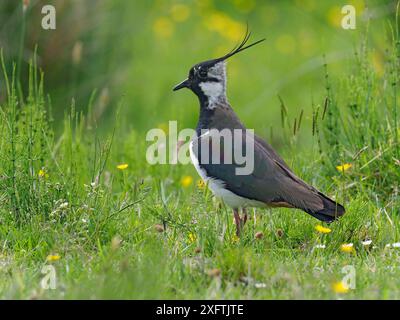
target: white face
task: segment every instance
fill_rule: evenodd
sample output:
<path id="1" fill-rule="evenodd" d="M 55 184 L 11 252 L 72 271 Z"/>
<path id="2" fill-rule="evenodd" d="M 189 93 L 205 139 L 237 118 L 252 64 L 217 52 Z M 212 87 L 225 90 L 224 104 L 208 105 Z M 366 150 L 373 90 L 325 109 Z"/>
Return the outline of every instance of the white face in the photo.
<path id="1" fill-rule="evenodd" d="M 219 62 L 212 67 L 208 69 L 208 77 L 216 79 L 219 81 L 208 81 L 200 82 L 199 85 L 205 96 L 207 96 L 209 103 L 209 108 L 212 109 L 214 108 L 216 103 L 226 99 L 226 66 L 225 62 Z"/>
<path id="2" fill-rule="evenodd" d="M 226 65 L 225 61 L 223 61 L 216 64 L 212 67 L 208 69 L 208 76 L 214 78 L 216 78 L 224 82 L 226 81 Z"/>

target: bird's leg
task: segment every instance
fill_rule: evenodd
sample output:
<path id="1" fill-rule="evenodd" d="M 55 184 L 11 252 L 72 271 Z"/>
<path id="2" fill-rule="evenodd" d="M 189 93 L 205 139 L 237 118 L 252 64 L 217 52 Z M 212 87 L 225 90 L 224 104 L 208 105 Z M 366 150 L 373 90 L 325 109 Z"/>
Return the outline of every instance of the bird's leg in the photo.
<path id="1" fill-rule="evenodd" d="M 240 236 L 241 231 L 243 228 L 247 220 L 247 213 L 245 208 L 242 209 L 243 213 L 243 217 L 241 218 L 239 214 L 239 210 L 237 209 L 233 209 L 234 213 L 234 217 L 236 226 L 236 232 L 237 236 Z"/>
<path id="2" fill-rule="evenodd" d="M 248 218 L 247 211 L 245 208 L 242 209 L 243 213 L 243 227 L 247 221 Z"/>
<path id="3" fill-rule="evenodd" d="M 239 210 L 237 209 L 233 209 L 235 222 L 236 228 L 236 234 L 239 238 L 242 226 L 242 221 L 239 214 Z"/>

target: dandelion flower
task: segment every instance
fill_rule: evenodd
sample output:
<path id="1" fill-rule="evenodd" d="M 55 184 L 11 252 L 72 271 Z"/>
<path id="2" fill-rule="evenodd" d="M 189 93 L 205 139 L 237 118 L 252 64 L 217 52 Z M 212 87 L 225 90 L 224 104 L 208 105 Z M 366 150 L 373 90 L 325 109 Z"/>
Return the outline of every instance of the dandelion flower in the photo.
<path id="1" fill-rule="evenodd" d="M 125 164 L 121 164 L 117 165 L 117 169 L 120 170 L 124 170 L 128 168 L 128 164 L 124 163 Z"/>
<path id="2" fill-rule="evenodd" d="M 354 243 L 350 243 L 346 244 L 342 244 L 340 248 L 340 249 L 342 252 L 351 253 L 355 252 L 355 250 L 353 244 Z"/>
<path id="3" fill-rule="evenodd" d="M 348 170 L 352 167 L 352 164 L 348 163 L 344 163 L 344 164 L 336 166 L 336 169 L 340 172 L 344 172 Z"/>
<path id="4" fill-rule="evenodd" d="M 40 169 L 38 173 L 38 176 L 41 178 L 48 178 L 49 176 L 45 170 L 44 169 Z"/>
<path id="5" fill-rule="evenodd" d="M 190 243 L 192 243 L 196 241 L 196 235 L 192 233 L 189 233 L 188 235 L 188 239 Z"/>
<path id="6" fill-rule="evenodd" d="M 197 187 L 200 189 L 204 189 L 206 185 L 204 181 L 201 179 L 200 178 L 197 182 Z"/>
<path id="7" fill-rule="evenodd" d="M 348 286 L 344 283 L 342 282 L 344 281 L 340 281 L 332 284 L 332 289 L 335 293 L 342 294 L 347 293 L 349 290 Z"/>
<path id="8" fill-rule="evenodd" d="M 183 176 L 180 182 L 182 186 L 186 188 L 190 186 L 193 182 L 193 178 L 191 176 L 187 175 L 188 176 Z"/>
<path id="9" fill-rule="evenodd" d="M 331 232 L 332 230 L 330 228 L 324 227 L 321 225 L 316 225 L 315 228 L 316 231 L 323 234 L 327 234 Z"/>
<path id="10" fill-rule="evenodd" d="M 54 262 L 59 260 L 61 258 L 60 255 L 56 254 L 54 255 L 48 255 L 46 259 L 46 261 L 50 262 Z"/>

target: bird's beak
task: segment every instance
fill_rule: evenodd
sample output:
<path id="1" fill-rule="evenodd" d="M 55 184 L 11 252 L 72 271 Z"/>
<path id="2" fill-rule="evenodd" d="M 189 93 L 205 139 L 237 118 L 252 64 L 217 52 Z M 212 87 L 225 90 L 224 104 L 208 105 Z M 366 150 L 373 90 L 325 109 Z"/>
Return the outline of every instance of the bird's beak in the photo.
<path id="1" fill-rule="evenodd" d="M 190 87 L 190 83 L 189 79 L 185 79 L 185 80 L 178 84 L 173 88 L 173 91 L 176 91 L 183 88 L 188 88 Z"/>

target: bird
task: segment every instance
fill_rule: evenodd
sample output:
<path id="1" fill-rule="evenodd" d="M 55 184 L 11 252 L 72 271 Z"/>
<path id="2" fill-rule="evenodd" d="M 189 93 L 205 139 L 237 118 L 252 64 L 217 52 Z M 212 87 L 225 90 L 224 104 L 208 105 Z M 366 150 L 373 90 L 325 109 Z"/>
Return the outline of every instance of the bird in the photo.
<path id="1" fill-rule="evenodd" d="M 232 208 L 236 227 L 236 235 L 240 236 L 247 220 L 247 209 L 253 207 L 269 208 L 280 207 L 299 209 L 319 220 L 329 224 L 345 214 L 344 207 L 298 177 L 293 172 L 272 146 L 256 134 L 251 135 L 232 108 L 228 101 L 226 90 L 227 83 L 226 62 L 231 57 L 264 41 L 263 39 L 247 45 L 251 33 L 247 29 L 244 38 L 233 50 L 221 57 L 201 62 L 191 67 L 187 79 L 173 87 L 173 92 L 185 88 L 189 89 L 198 97 L 200 108 L 199 117 L 195 132 L 189 144 L 189 149 L 191 160 L 200 176 L 216 197 L 222 198 L 225 204 Z M 213 135 L 209 132 L 219 132 L 224 130 L 232 133 L 232 137 L 240 137 L 243 145 L 232 143 L 245 148 L 250 141 L 253 145 L 254 166 L 250 173 L 238 175 L 237 171 L 242 165 L 236 161 L 210 161 L 217 152 L 220 160 L 228 157 L 224 145 L 210 145 Z M 234 130 L 243 131 L 242 136 L 235 136 Z M 236 150 L 228 151 L 228 156 Z"/>

